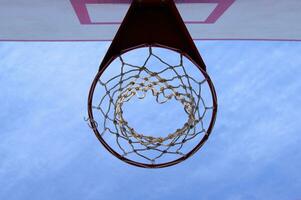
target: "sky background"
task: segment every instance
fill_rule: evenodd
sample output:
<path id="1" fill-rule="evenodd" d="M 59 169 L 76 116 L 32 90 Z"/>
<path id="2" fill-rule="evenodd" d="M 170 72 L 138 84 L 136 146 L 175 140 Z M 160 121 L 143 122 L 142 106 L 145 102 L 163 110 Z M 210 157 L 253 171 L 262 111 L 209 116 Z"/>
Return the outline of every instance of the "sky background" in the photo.
<path id="1" fill-rule="evenodd" d="M 34 200 L 73 199 L 100 200 L 123 199 L 136 200 L 183 199 L 252 200 L 258 199 L 301 200 L 301 135 L 300 115 L 301 69 L 301 42 L 209 41 L 197 41 L 197 46 L 207 66 L 207 70 L 215 85 L 218 97 L 219 108 L 215 127 L 209 139 L 200 151 L 186 161 L 172 167 L 161 169 L 142 169 L 128 165 L 115 158 L 103 148 L 84 120 L 87 115 L 87 97 L 90 85 L 97 71 L 99 64 L 109 45 L 109 42 L 59 43 L 22 43 L 4 42 L 0 43 L 0 175 L 0 199 L 7 200 L 29 199 Z"/>

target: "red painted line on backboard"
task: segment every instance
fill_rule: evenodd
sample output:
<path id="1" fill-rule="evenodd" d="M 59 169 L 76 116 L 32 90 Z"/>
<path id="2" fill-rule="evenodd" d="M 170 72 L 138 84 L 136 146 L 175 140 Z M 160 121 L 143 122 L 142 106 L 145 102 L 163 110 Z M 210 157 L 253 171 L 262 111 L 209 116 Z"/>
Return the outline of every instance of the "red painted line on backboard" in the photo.
<path id="1" fill-rule="evenodd" d="M 301 42 L 301 39 L 252 39 L 226 38 L 209 38 L 211 39 L 205 38 L 196 38 L 195 41 L 249 41 L 268 42 Z M 28 40 L 24 39 L 14 40 L 6 39 L 8 40 L 2 39 L 0 39 L 0 42 L 110 42 L 113 40 L 109 39 L 89 39 L 85 40 L 81 39 L 75 40 L 77 39 L 65 40 L 43 40 L 44 39 L 38 40 Z"/>
<path id="2" fill-rule="evenodd" d="M 92 22 L 87 8 L 86 5 L 89 4 L 128 4 L 132 1 L 130 0 L 70 0 L 70 1 L 77 16 L 81 24 L 89 25 L 114 24 L 119 24 L 122 22 Z M 212 12 L 207 18 L 206 20 L 202 21 L 185 21 L 186 24 L 212 24 L 216 22 L 229 8 L 235 1 L 236 0 L 175 0 L 175 2 L 180 4 L 185 3 L 212 3 L 217 4 L 217 5 Z"/>

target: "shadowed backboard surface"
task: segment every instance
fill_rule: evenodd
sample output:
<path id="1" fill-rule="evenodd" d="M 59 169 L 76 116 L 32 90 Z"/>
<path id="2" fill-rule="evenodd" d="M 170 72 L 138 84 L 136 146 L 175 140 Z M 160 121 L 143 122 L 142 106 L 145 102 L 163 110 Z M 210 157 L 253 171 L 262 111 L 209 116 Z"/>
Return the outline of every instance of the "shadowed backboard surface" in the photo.
<path id="1" fill-rule="evenodd" d="M 1 4 L 0 9 L 0 41 L 100 41 L 112 40 L 130 4 L 131 0 L 42 0 L 0 0 Z M 277 0 L 176 0 L 177 6 L 194 40 L 202 39 L 213 40 L 276 40 L 301 41 L 301 27 L 299 24 L 301 20 L 301 0 L 295 0 L 283 1 Z"/>

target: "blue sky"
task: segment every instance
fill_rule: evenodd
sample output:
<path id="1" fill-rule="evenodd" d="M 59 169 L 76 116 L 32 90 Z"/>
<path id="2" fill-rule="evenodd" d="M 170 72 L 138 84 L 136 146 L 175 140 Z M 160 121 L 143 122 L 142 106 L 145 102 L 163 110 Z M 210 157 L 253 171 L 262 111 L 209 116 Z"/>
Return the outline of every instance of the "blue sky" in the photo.
<path id="1" fill-rule="evenodd" d="M 191 158 L 181 164 L 168 168 L 152 170 L 130 166 L 116 159 L 103 148 L 83 119 L 87 116 L 86 106 L 89 87 L 97 71 L 100 62 L 110 43 L 0 43 L 0 137 L 0 199 L 10 200 L 29 199 L 89 199 L 93 200 L 128 199 L 132 200 L 141 199 L 153 200 L 162 199 L 210 199 L 240 200 L 267 199 L 296 200 L 301 198 L 301 175 L 298 171 L 301 167 L 300 127 L 301 57 L 301 42 L 212 41 L 198 41 L 197 45 L 217 90 L 219 107 L 216 125 L 210 138 L 203 148 Z"/>

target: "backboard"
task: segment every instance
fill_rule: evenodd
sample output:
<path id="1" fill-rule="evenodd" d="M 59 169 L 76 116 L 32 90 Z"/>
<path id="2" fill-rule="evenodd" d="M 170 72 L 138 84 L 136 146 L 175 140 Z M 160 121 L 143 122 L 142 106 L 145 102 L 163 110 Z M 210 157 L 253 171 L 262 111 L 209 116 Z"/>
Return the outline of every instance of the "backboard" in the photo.
<path id="1" fill-rule="evenodd" d="M 130 0 L 51 0 L 46 1 L 36 0 L 0 0 L 1 4 L 0 9 L 0 41 L 108 41 L 112 40 L 130 4 Z M 301 0 L 295 0 L 283 1 L 277 0 L 176 0 L 178 9 L 193 39 L 198 40 L 270 40 L 301 41 L 301 26 L 299 25 L 301 20 Z"/>

